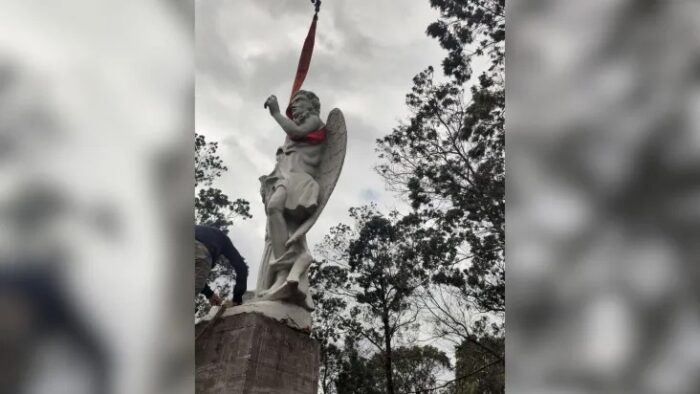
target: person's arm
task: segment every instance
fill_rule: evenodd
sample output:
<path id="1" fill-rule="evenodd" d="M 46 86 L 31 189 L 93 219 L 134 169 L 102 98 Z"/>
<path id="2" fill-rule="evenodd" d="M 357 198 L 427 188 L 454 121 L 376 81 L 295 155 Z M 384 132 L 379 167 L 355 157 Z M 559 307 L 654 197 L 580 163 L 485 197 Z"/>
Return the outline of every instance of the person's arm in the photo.
<path id="1" fill-rule="evenodd" d="M 233 302 L 237 304 L 241 304 L 243 295 L 247 289 L 248 267 L 242 257 L 233 246 L 231 249 L 225 256 L 231 264 L 236 274 L 236 282 L 233 291 Z"/>
<path id="2" fill-rule="evenodd" d="M 214 294 L 213 290 L 212 290 L 208 284 L 201 290 L 201 294 L 202 294 L 208 299 L 210 299 Z"/>

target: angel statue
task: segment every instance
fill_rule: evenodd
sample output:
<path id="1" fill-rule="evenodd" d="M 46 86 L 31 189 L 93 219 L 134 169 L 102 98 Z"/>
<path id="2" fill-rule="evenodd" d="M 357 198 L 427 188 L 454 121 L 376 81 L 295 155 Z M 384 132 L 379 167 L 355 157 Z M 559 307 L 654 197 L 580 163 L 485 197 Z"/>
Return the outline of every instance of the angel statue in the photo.
<path id="1" fill-rule="evenodd" d="M 290 312 L 296 308 L 301 308 L 310 327 L 310 313 L 314 308 L 309 290 L 308 269 L 312 261 L 306 241 L 306 234 L 316 221 L 326 204 L 337 182 L 344 160 L 347 140 L 345 122 L 341 111 L 337 108 L 331 111 L 325 124 L 320 117 L 320 101 L 314 92 L 298 90 L 292 97 L 286 116 L 281 114 L 277 98 L 272 94 L 264 104 L 286 135 L 284 143 L 276 152 L 276 166 L 270 174 L 260 177 L 262 198 L 267 216 L 267 225 L 265 245 L 258 278 L 256 296 L 249 305 L 235 308 L 242 312 L 239 308 L 257 310 L 272 317 L 289 322 L 296 319 L 295 326 L 303 328 L 308 323 L 300 323 L 298 318 L 300 311 Z"/>

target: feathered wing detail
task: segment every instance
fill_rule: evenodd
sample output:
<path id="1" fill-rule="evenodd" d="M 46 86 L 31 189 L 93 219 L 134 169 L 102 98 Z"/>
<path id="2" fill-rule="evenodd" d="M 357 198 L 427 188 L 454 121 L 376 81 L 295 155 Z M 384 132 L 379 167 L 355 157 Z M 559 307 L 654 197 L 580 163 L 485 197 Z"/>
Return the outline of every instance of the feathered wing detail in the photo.
<path id="1" fill-rule="evenodd" d="M 319 173 L 316 180 L 320 189 L 318 206 L 313 215 L 300 225 L 290 238 L 297 240 L 304 236 L 315 223 L 326 205 L 336 185 L 343 166 L 346 152 L 347 142 L 347 133 L 344 117 L 340 109 L 334 108 L 329 114 L 326 124 L 326 138 L 325 147 L 322 154 Z"/>

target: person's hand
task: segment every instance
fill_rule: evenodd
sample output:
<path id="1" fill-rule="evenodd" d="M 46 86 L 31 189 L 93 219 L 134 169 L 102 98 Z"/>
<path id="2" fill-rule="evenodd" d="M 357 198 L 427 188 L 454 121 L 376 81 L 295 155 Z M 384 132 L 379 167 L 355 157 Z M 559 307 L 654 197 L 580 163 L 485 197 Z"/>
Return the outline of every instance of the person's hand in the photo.
<path id="1" fill-rule="evenodd" d="M 275 95 L 271 95 L 265 102 L 264 107 L 269 109 L 271 115 L 274 115 L 280 113 L 280 111 L 278 101 Z"/>
<path id="2" fill-rule="evenodd" d="M 215 293 L 209 298 L 209 301 L 212 305 L 219 306 L 221 305 L 223 301 L 219 295 Z"/>

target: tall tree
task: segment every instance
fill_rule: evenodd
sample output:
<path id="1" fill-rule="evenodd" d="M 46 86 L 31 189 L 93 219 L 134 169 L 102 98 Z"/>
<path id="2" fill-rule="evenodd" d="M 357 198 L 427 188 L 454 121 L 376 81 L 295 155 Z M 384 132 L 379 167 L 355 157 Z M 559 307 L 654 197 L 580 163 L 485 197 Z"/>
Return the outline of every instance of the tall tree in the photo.
<path id="1" fill-rule="evenodd" d="M 319 383 L 324 394 L 332 394 L 337 392 L 335 388 L 345 361 L 350 354 L 349 349 L 344 349 L 339 343 L 346 338 L 342 335 L 344 313 L 347 308 L 347 300 L 334 290 L 340 287 L 346 281 L 344 273 L 339 267 L 326 267 L 320 271 L 318 263 L 314 261 L 310 268 L 310 282 L 315 286 L 322 283 L 326 286 L 322 291 L 314 291 L 312 295 L 315 305 L 315 309 L 312 315 L 313 323 L 312 337 L 320 344 L 320 372 Z"/>
<path id="2" fill-rule="evenodd" d="M 443 78 L 438 83 L 433 66 L 414 77 L 414 86 L 405 99 L 412 115 L 385 137 L 377 141 L 380 160 L 377 170 L 391 188 L 403 194 L 411 204 L 415 216 L 425 223 L 424 232 L 431 232 L 435 241 L 429 248 L 441 250 L 442 264 L 432 272 L 431 285 L 424 288 L 419 299 L 434 324 L 436 334 L 455 343 L 461 349 L 477 349 L 484 356 L 471 361 L 486 363 L 496 362 L 502 368 L 504 361 L 503 350 L 484 338 L 504 336 L 505 292 L 505 85 L 505 0 L 430 0 L 430 5 L 440 11 L 440 18 L 427 27 L 427 34 L 435 39 L 448 52 L 442 63 Z M 468 368 L 457 367 L 456 382 L 461 382 Z"/>
<path id="3" fill-rule="evenodd" d="M 338 308 L 331 313 L 338 319 L 333 329 L 344 332 L 346 339 L 362 340 L 374 348 L 381 360 L 383 392 L 392 394 L 397 392 L 395 349 L 401 336 L 411 332 L 417 325 L 417 313 L 413 297 L 417 289 L 427 281 L 428 274 L 423 255 L 417 252 L 416 237 L 408 236 L 419 224 L 412 217 L 404 218 L 395 213 L 384 215 L 377 211 L 375 207 L 363 207 L 350 209 L 350 215 L 355 221 L 354 228 L 343 224 L 333 227 L 318 249 L 321 260 L 312 266 L 312 278 L 315 289 L 322 289 L 323 302 L 318 305 L 317 317 L 330 305 Z"/>
<path id="4" fill-rule="evenodd" d="M 407 104 L 413 115 L 394 129 L 392 133 L 377 141 L 380 160 L 377 170 L 391 188 L 404 194 L 412 205 L 414 212 L 426 225 L 443 232 L 441 244 L 455 251 L 433 275 L 433 281 L 460 289 L 470 304 L 479 310 L 500 313 L 505 312 L 505 180 L 504 157 L 505 140 L 504 123 L 505 100 L 504 83 L 504 1 L 468 0 L 431 0 L 431 5 L 441 12 L 440 19 L 428 27 L 427 34 L 436 38 L 449 53 L 442 63 L 447 82 L 436 82 L 432 66 L 415 76 L 413 89 L 407 96 Z M 487 63 L 477 78 L 473 78 L 473 59 Z"/>

